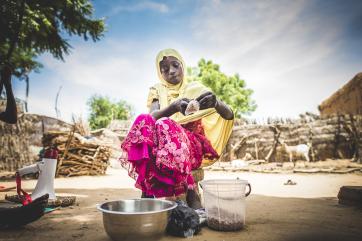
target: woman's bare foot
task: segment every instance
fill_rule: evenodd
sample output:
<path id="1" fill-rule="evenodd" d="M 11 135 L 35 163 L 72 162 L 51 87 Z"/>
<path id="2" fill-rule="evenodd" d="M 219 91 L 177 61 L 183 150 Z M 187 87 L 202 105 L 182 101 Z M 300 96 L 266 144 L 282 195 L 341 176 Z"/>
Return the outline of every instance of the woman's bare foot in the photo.
<path id="1" fill-rule="evenodd" d="M 188 190 L 186 196 L 186 200 L 189 207 L 193 209 L 197 209 L 202 208 L 200 197 L 196 191 L 194 190 Z"/>
<path id="2" fill-rule="evenodd" d="M 177 201 L 178 199 L 179 198 L 175 196 L 172 196 L 164 198 L 169 201 Z"/>

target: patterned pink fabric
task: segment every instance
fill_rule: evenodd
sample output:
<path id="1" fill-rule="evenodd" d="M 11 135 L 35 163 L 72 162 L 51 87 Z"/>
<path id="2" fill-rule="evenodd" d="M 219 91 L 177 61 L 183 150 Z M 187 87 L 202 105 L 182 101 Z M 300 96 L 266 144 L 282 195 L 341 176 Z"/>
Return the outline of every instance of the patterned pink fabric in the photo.
<path id="1" fill-rule="evenodd" d="M 212 147 L 210 143 L 206 138 L 200 121 L 193 122 L 182 126 L 169 118 L 162 118 L 156 121 L 150 114 L 143 114 L 137 117 L 130 130 L 121 147 L 124 154 L 119 160 L 124 167 L 128 168 L 130 176 L 136 180 L 135 186 L 140 189 L 148 196 L 162 197 L 175 196 L 185 193 L 187 189 L 194 189 L 194 181 L 190 171 L 200 167 L 203 158 L 213 159 L 218 158 L 218 154 Z"/>

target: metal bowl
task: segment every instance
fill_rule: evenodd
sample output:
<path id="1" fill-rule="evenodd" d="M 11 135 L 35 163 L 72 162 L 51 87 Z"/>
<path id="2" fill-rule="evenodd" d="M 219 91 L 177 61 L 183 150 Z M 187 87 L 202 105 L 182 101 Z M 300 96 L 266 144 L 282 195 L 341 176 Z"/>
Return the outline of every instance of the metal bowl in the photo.
<path id="1" fill-rule="evenodd" d="M 133 240 L 156 240 L 162 237 L 166 228 L 170 211 L 178 205 L 174 202 L 165 200 L 151 199 L 132 199 L 128 200 L 124 200 L 107 202 L 99 205 L 97 205 L 97 209 L 103 212 L 103 222 L 106 233 L 114 240 L 118 241 Z"/>

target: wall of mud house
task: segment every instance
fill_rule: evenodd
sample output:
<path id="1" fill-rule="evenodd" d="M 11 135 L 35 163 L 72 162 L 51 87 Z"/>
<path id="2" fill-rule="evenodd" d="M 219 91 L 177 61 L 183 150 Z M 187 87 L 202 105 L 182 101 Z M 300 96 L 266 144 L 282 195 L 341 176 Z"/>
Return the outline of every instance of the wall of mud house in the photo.
<path id="1" fill-rule="evenodd" d="M 283 141 L 289 145 L 308 144 L 312 146 L 309 156 L 312 161 L 323 160 L 330 158 L 335 158 L 339 159 L 348 158 L 353 158 L 357 159 L 362 157 L 362 115 L 350 116 L 346 115 L 326 117 L 321 119 L 318 115 L 313 118 L 303 118 L 292 121 L 293 120 L 270 119 L 267 124 L 259 124 L 237 120 L 235 123 L 234 129 L 221 161 L 229 161 L 235 159 L 265 159 L 269 156 L 268 161 L 289 161 L 289 156 L 279 142 Z M 72 125 L 57 119 L 45 116 L 30 114 L 25 114 L 19 117 L 19 122 L 15 125 L 0 123 L 0 171 L 14 171 L 21 167 L 31 164 L 39 157 L 37 155 L 42 146 L 41 140 L 44 133 L 50 131 L 71 131 Z M 131 125 L 131 121 L 115 121 L 106 130 L 112 133 L 117 133 L 116 138 L 112 134 L 109 141 L 114 143 L 114 137 L 118 141 L 123 139 Z M 275 145 L 275 149 L 271 154 L 271 150 Z M 294 158 L 301 159 L 305 159 L 300 156 Z M 119 143 L 115 145 L 118 149 Z"/>
<path id="2" fill-rule="evenodd" d="M 272 148 L 276 147 L 270 156 L 269 161 L 279 161 L 277 162 L 289 161 L 289 155 L 279 142 L 284 142 L 289 146 L 301 144 L 307 144 L 311 146 L 309 156 L 312 161 L 323 160 L 330 158 L 342 159 L 347 158 L 360 158 L 362 153 L 362 115 L 357 115 L 353 116 L 347 115 L 333 116 L 326 118 L 308 119 L 300 119 L 293 121 L 283 121 L 279 120 L 275 121 L 271 120 L 269 124 L 264 125 L 239 123 L 234 126 L 233 132 L 226 149 L 222 161 L 229 161 L 235 159 L 266 159 Z M 302 156 L 294 156 L 295 159 L 304 160 Z"/>
<path id="3" fill-rule="evenodd" d="M 12 125 L 0 122 L 0 171 L 15 171 L 19 168 L 31 164 L 38 159 L 37 153 L 38 154 L 42 146 L 41 140 L 44 132 L 62 130 L 66 131 L 71 129 L 71 125 L 55 118 L 45 116 L 32 114 L 24 114 L 19 116 L 17 124 Z"/>
<path id="4" fill-rule="evenodd" d="M 268 119 L 268 124 L 258 124 L 254 121 L 248 120 L 236 120 L 233 128 L 233 132 L 226 148 L 222 156 L 221 161 L 228 161 L 236 159 L 265 159 L 269 156 L 268 161 L 277 162 L 289 161 L 289 155 L 282 146 L 280 142 L 284 141 L 287 145 L 307 144 L 311 146 L 309 154 L 310 161 L 324 160 L 328 158 L 342 159 L 355 157 L 357 159 L 362 156 L 362 115 L 356 115 L 352 116 L 348 115 L 335 115 L 323 118 L 318 115 L 307 113 L 297 120 L 283 119 Z M 130 126 L 131 122 L 127 121 L 116 121 L 108 127 L 113 131 L 125 136 Z M 304 157 L 294 155 L 294 161 L 295 158 L 303 160 Z M 274 151 L 270 154 L 271 149 L 275 146 Z"/>

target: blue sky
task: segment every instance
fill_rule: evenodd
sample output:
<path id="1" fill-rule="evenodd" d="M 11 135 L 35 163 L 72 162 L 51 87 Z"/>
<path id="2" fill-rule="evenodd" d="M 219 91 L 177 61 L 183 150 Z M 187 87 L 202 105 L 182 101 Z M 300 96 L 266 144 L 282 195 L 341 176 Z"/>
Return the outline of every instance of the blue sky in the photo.
<path id="1" fill-rule="evenodd" d="M 59 99 L 59 107 L 62 119 L 70 121 L 72 114 L 81 115 L 86 118 L 88 113 L 86 101 L 93 94 L 107 95 L 114 100 L 124 99 L 134 107 L 136 114 L 147 111 L 145 105 L 149 87 L 158 81 L 154 60 L 159 50 L 166 48 L 175 48 L 183 55 L 187 65 L 195 66 L 200 58 L 207 58 L 221 65 L 221 70 L 229 74 L 238 73 L 254 91 L 253 98 L 259 107 L 251 117 L 259 119 L 270 117 L 295 117 L 307 111 L 317 112 L 317 105 L 362 70 L 362 0 L 315 0 L 303 1 L 275 0 L 255 1 L 251 0 L 221 1 L 217 0 L 132 1 L 93 0 L 96 17 L 106 17 L 107 31 L 101 41 L 94 43 L 90 41 L 85 42 L 78 38 L 70 38 L 72 53 L 62 62 L 46 54 L 38 59 L 45 65 L 40 74 L 31 74 L 29 105 L 30 112 L 55 116 L 54 103 L 57 90 L 62 86 Z M 24 82 L 14 81 L 15 96 L 24 98 L 25 86 Z"/>

